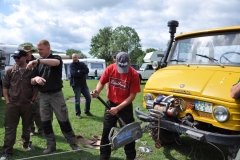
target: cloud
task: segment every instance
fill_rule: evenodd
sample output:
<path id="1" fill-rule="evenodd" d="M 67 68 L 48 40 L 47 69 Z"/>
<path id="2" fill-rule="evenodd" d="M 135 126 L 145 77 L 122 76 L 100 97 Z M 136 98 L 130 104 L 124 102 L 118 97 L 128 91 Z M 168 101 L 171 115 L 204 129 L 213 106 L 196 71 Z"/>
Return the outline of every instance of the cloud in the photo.
<path id="1" fill-rule="evenodd" d="M 240 21 L 238 17 L 239 11 L 240 1 L 236 0 L 221 1 L 213 0 L 206 1 L 197 0 L 193 1 L 185 0 L 137 0 L 120 0 L 116 1 L 112 0 L 103 0 L 99 1 L 93 0 L 84 1 L 52 0 L 36 0 L 32 1 L 26 0 L 6 0 L 0 5 L 9 5 L 4 8 L 10 8 L 10 10 L 0 10 L 0 27 L 1 43 L 12 44 L 20 44 L 26 42 L 30 42 L 35 44 L 42 39 L 48 39 L 53 50 L 61 51 L 65 52 L 69 48 L 80 50 L 87 55 L 90 48 L 91 38 L 97 34 L 99 30 L 109 26 L 115 28 L 122 25 L 131 27 L 136 30 L 140 38 L 143 49 L 149 48 L 166 49 L 166 45 L 170 37 L 168 31 L 167 22 L 170 20 L 179 20 L 179 26 L 177 29 L 177 35 L 181 32 L 187 32 L 197 30 L 235 25 L 239 25 Z"/>

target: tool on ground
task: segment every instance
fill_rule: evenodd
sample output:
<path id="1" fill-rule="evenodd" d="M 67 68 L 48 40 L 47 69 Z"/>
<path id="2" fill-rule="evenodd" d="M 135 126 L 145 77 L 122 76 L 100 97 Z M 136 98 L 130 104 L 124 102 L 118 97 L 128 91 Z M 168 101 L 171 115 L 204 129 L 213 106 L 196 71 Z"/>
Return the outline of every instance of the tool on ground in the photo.
<path id="1" fill-rule="evenodd" d="M 126 145 L 142 137 L 142 130 L 139 122 L 134 122 L 127 124 L 123 121 L 120 116 L 116 114 L 116 116 L 121 123 L 122 123 L 123 127 L 121 128 L 113 127 L 110 132 L 108 137 L 111 144 L 111 146 L 113 149 L 117 149 Z M 106 102 L 102 100 L 102 98 L 98 96 L 97 98 L 104 104 L 107 109 L 111 109 L 111 108 Z M 117 130 L 117 133 L 113 135 L 114 130 Z"/>

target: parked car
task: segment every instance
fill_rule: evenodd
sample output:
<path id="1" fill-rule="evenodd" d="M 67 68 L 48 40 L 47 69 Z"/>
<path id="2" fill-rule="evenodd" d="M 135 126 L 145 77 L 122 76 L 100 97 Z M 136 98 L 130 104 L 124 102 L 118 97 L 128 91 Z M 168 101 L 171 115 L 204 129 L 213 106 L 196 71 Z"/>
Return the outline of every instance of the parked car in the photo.
<path id="1" fill-rule="evenodd" d="M 135 64 L 131 64 L 131 67 L 135 69 L 135 70 L 139 70 L 139 65 Z"/>

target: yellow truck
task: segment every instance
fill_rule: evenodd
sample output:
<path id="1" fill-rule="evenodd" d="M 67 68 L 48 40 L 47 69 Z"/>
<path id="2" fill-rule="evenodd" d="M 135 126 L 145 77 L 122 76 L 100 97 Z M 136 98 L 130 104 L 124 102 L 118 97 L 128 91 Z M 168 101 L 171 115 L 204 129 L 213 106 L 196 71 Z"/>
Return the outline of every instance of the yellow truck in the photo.
<path id="1" fill-rule="evenodd" d="M 138 118 L 143 121 L 148 122 L 148 127 L 157 148 L 161 148 L 161 145 L 178 141 L 180 133 L 200 141 L 205 141 L 210 143 L 223 144 L 229 147 L 228 159 L 234 159 L 239 148 L 240 142 L 240 99 L 233 99 L 230 94 L 231 87 L 239 81 L 240 75 L 240 26 L 235 26 L 213 29 L 204 30 L 181 34 L 175 37 L 176 29 L 179 26 L 178 21 L 173 20 L 168 22 L 170 37 L 170 42 L 165 54 L 162 62 L 152 62 L 157 71 L 147 80 L 144 90 L 144 98 L 143 107 L 147 109 L 147 112 L 142 111 L 139 106 L 135 109 L 135 113 Z"/>

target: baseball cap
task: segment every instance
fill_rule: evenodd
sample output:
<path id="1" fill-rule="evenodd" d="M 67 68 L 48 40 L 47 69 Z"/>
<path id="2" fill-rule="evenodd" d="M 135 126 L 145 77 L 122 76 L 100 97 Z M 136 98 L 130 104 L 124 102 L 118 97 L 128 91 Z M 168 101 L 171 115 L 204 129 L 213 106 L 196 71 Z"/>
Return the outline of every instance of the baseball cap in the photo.
<path id="1" fill-rule="evenodd" d="M 128 53 L 124 52 L 119 52 L 116 57 L 116 61 L 118 69 L 118 73 L 128 73 L 130 60 L 129 55 Z"/>
<path id="2" fill-rule="evenodd" d="M 13 57 L 20 57 L 27 56 L 28 55 L 26 51 L 22 50 L 17 50 L 19 51 L 15 51 L 14 55 L 10 56 Z"/>

